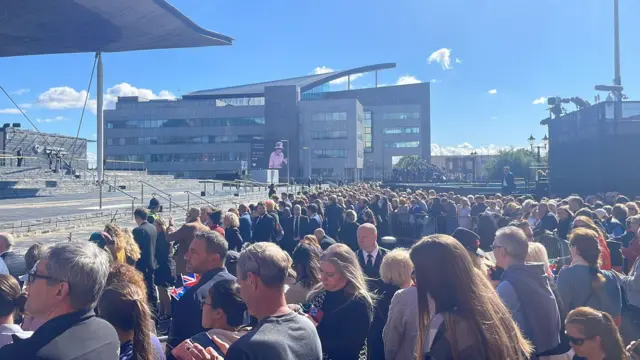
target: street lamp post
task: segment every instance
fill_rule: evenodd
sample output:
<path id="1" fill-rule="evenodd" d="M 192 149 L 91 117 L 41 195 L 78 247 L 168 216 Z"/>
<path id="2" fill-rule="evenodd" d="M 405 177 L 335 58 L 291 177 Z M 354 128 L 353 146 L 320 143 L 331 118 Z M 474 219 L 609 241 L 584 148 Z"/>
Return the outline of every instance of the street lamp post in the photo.
<path id="1" fill-rule="evenodd" d="M 479 154 L 475 151 L 474 151 L 470 153 L 472 160 L 472 173 L 473 171 L 472 177 L 472 181 L 475 181 L 476 179 L 476 155 L 478 155 Z"/>
<path id="2" fill-rule="evenodd" d="M 541 148 L 543 148 L 547 149 L 549 139 L 546 134 L 545 135 L 542 140 L 543 140 L 543 145 L 535 145 L 535 136 L 534 138 L 532 134 L 528 139 L 531 147 L 531 151 L 533 151 L 534 147 L 537 148 L 537 161 L 541 163 Z"/>
<path id="3" fill-rule="evenodd" d="M 287 167 L 287 193 L 289 192 L 290 180 L 290 152 L 289 145 L 290 145 L 288 140 L 282 140 L 280 141 L 287 144 L 287 146 L 286 150 L 287 150 L 286 155 L 287 163 L 286 161 Z"/>

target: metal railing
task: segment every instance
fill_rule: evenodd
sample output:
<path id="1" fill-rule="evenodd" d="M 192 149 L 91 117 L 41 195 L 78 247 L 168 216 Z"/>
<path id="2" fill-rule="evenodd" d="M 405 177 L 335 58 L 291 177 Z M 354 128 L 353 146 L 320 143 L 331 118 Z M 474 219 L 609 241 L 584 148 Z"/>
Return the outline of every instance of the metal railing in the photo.
<path id="1" fill-rule="evenodd" d="M 190 191 L 184 191 L 187 195 L 187 208 L 190 209 L 190 203 L 191 205 L 190 198 L 191 196 L 195 196 L 197 198 L 214 207 L 218 208 L 222 207 L 218 204 L 215 204 L 204 198 Z"/>
<path id="2" fill-rule="evenodd" d="M 104 185 L 108 185 L 110 187 L 110 191 L 112 189 L 117 191 L 127 196 L 132 199 L 131 202 L 132 218 L 134 218 L 135 204 L 138 198 L 118 188 L 114 185 L 112 185 L 104 181 L 103 182 L 103 183 L 99 185 L 100 189 L 100 209 L 102 209 L 102 188 Z"/>
<path id="3" fill-rule="evenodd" d="M 179 204 L 174 202 L 171 198 L 171 194 L 167 197 L 157 193 L 152 193 L 152 197 L 159 197 L 169 202 L 169 213 L 172 214 L 172 205 L 174 205 L 179 208 L 183 209 L 188 212 L 188 208 L 186 208 L 183 206 Z M 168 193 L 163 193 L 166 194 Z"/>
<path id="4" fill-rule="evenodd" d="M 170 202 L 171 205 L 172 199 L 171 201 L 172 195 L 162 190 L 147 182 L 141 180 L 137 182 L 141 184 L 141 202 L 144 206 L 144 186 L 146 185 L 150 187 L 160 193 L 163 194 L 168 197 L 168 199 L 164 198 Z"/>

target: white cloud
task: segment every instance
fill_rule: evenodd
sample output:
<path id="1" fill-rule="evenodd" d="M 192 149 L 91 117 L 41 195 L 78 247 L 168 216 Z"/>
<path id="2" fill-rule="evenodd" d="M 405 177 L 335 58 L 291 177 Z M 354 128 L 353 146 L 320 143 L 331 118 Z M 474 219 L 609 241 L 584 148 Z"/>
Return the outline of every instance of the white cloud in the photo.
<path id="1" fill-rule="evenodd" d="M 421 83 L 421 81 L 415 77 L 410 75 L 406 75 L 398 78 L 396 85 L 403 85 L 416 84 Z"/>
<path id="2" fill-rule="evenodd" d="M 94 140 L 97 139 L 97 133 L 93 133 L 90 135 L 90 139 Z"/>
<path id="3" fill-rule="evenodd" d="M 437 79 L 432 79 L 431 78 L 430 83 L 435 83 L 433 84 L 440 83 L 443 81 Z"/>
<path id="4" fill-rule="evenodd" d="M 85 90 L 79 92 L 72 88 L 67 86 L 61 87 L 53 87 L 40 94 L 37 100 L 39 106 L 50 109 L 65 109 L 82 108 L 87 94 Z"/>
<path id="5" fill-rule="evenodd" d="M 30 103 L 22 103 L 24 104 L 19 104 L 20 108 L 24 109 L 28 109 L 32 107 L 32 104 Z"/>
<path id="6" fill-rule="evenodd" d="M 455 58 L 455 62 L 459 64 L 461 64 L 464 62 L 459 58 Z"/>
<path id="7" fill-rule="evenodd" d="M 21 96 L 19 95 L 23 95 L 31 91 L 27 88 L 22 88 L 11 92 L 11 94 Z"/>
<path id="8" fill-rule="evenodd" d="M 532 104 L 537 105 L 546 104 L 547 98 L 543 96 L 542 96 L 538 98 L 533 100 Z"/>
<path id="9" fill-rule="evenodd" d="M 62 121 L 66 120 L 66 118 L 62 116 L 57 116 L 53 118 L 37 118 L 36 121 L 38 123 L 48 123 Z"/>
<path id="10" fill-rule="evenodd" d="M 455 146 L 443 146 L 436 144 L 431 144 L 431 155 L 434 156 L 459 155 L 470 155 L 470 153 L 474 151 L 480 155 L 495 155 L 501 150 L 505 149 L 509 149 L 511 147 L 493 145 L 493 144 L 486 146 L 476 147 L 466 142 Z"/>
<path id="11" fill-rule="evenodd" d="M 13 115 L 19 115 L 22 113 L 16 108 L 6 108 L 4 109 L 0 109 L 0 114 Z"/>
<path id="12" fill-rule="evenodd" d="M 39 106 L 50 109 L 75 109 L 82 108 L 87 94 L 85 90 L 79 91 L 67 86 L 51 88 L 39 95 L 37 102 Z M 104 108 L 109 109 L 114 108 L 119 96 L 137 96 L 144 100 L 150 100 L 165 99 L 172 100 L 177 97 L 167 90 L 163 90 L 156 94 L 151 89 L 137 88 L 127 83 L 120 83 L 108 89 L 104 94 Z M 87 103 L 87 107 L 94 113 L 96 112 L 97 101 L 90 97 Z"/>
<path id="13" fill-rule="evenodd" d="M 316 67 L 313 72 L 314 75 L 323 74 L 335 72 L 333 69 L 325 66 L 319 66 L 321 67 Z M 336 79 L 330 82 L 330 84 L 338 85 L 339 84 L 346 84 L 348 81 L 348 77 L 344 77 L 342 78 Z M 350 76 L 352 82 L 357 79 L 363 76 L 363 74 L 355 74 Z"/>
<path id="14" fill-rule="evenodd" d="M 490 89 L 488 92 L 488 94 L 493 95 L 497 94 L 497 89 Z"/>
<path id="15" fill-rule="evenodd" d="M 450 56 L 451 52 L 451 49 L 445 48 L 441 48 L 431 54 L 428 58 L 428 63 L 436 62 L 440 64 L 444 70 L 448 70 L 452 69 L 451 64 L 451 60 Z"/>

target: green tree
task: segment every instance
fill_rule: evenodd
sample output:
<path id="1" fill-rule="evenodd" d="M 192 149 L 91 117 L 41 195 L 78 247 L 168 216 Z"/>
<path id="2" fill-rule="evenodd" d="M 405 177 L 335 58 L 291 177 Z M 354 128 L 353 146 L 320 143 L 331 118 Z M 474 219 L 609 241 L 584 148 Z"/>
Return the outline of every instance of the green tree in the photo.
<path id="1" fill-rule="evenodd" d="M 490 180 L 501 180 L 503 177 L 503 169 L 505 166 L 509 166 L 513 174 L 518 178 L 533 179 L 535 176 L 535 170 L 530 169 L 531 165 L 547 165 L 547 159 L 546 155 L 541 158 L 539 163 L 537 160 L 537 153 L 528 149 L 518 149 L 512 148 L 510 149 L 500 150 L 498 154 L 492 161 L 488 162 L 485 166 Z"/>
<path id="2" fill-rule="evenodd" d="M 397 181 L 430 181 L 433 177 L 434 174 L 439 172 L 436 167 L 420 157 L 416 155 L 409 156 L 403 156 L 393 167 L 393 175 Z"/>

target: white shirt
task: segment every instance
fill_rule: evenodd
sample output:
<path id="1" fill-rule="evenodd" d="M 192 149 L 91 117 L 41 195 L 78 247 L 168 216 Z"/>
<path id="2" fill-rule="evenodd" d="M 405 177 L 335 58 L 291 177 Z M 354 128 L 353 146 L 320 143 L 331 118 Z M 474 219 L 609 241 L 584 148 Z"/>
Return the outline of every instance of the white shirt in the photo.
<path id="1" fill-rule="evenodd" d="M 362 250 L 362 253 L 365 265 L 366 265 L 368 259 L 368 255 L 371 254 L 372 256 L 372 264 L 375 264 L 378 252 L 378 247 L 376 247 L 371 253 L 365 252 L 367 251 Z"/>

